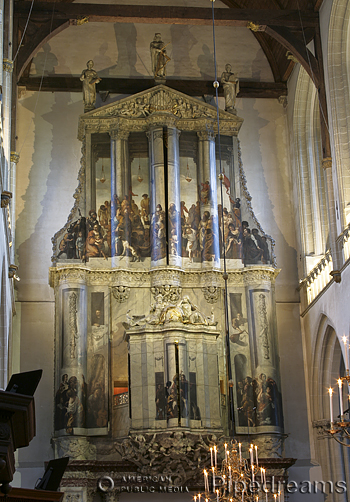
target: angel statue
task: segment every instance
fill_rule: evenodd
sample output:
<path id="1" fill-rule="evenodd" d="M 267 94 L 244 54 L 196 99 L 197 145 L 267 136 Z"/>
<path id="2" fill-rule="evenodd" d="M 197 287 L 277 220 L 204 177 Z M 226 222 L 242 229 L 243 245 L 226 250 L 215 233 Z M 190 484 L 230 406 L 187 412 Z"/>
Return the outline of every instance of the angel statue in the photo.
<path id="1" fill-rule="evenodd" d="M 226 64 L 225 69 L 221 76 L 221 83 L 223 87 L 224 91 L 225 103 L 225 110 L 234 114 L 236 114 L 235 105 L 236 101 L 236 97 L 239 92 L 239 80 L 235 77 L 233 72 L 231 70 L 232 68 L 230 64 Z"/>
<path id="2" fill-rule="evenodd" d="M 83 70 L 80 79 L 83 83 L 83 90 L 84 112 L 92 111 L 95 107 L 96 97 L 96 86 L 102 79 L 98 77 L 97 72 L 93 69 L 94 63 L 91 59 L 87 63 L 87 68 Z"/>
<path id="3" fill-rule="evenodd" d="M 161 80 L 165 80 L 166 70 L 166 66 L 170 59 L 167 55 L 165 50 L 166 46 L 162 41 L 160 33 L 155 33 L 153 41 L 150 43 L 150 47 L 152 67 L 153 74 L 155 79 Z"/>

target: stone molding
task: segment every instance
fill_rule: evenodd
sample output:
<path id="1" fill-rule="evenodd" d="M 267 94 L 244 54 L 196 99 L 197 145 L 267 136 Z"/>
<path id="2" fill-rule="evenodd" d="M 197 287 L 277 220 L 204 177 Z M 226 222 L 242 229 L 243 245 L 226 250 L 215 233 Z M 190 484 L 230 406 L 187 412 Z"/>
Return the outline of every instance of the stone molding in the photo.
<path id="1" fill-rule="evenodd" d="M 224 279 L 221 271 L 208 271 L 202 270 L 189 272 L 179 269 L 160 269 L 153 271 L 146 271 L 119 269 L 93 269 L 83 265 L 61 266 L 57 265 L 56 267 L 51 267 L 49 273 L 49 280 L 50 286 L 54 288 L 66 283 L 75 282 L 81 282 L 87 285 L 106 285 L 112 287 L 119 285 L 137 288 L 142 287 L 146 288 L 167 287 L 180 287 L 184 288 L 189 287 L 207 288 L 211 287 L 224 288 Z M 241 269 L 227 272 L 229 286 L 244 286 L 264 283 L 272 285 L 281 270 L 264 266 L 252 266 Z"/>

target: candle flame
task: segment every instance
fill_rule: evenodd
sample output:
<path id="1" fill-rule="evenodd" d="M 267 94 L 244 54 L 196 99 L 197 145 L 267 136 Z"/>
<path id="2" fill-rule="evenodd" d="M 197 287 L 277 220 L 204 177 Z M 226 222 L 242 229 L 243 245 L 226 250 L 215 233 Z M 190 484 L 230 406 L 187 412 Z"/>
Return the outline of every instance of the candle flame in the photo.
<path id="1" fill-rule="evenodd" d="M 333 389 L 331 388 L 330 387 L 328 391 L 330 396 L 332 396 L 333 392 Z"/>
<path id="2" fill-rule="evenodd" d="M 338 383 L 339 389 L 343 388 L 342 387 L 342 381 L 340 377 L 337 381 Z"/>

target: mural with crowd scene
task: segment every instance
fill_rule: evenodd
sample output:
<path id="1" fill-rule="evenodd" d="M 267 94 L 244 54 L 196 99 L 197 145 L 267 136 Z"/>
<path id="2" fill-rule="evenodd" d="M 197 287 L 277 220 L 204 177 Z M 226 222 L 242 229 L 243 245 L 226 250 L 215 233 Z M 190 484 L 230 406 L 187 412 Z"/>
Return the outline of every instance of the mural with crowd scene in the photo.
<path id="1" fill-rule="evenodd" d="M 193 269 L 200 268 L 203 263 L 217 263 L 225 256 L 228 268 L 239 268 L 252 265 L 274 265 L 273 240 L 263 232 L 252 211 L 249 194 L 246 189 L 240 157 L 235 154 L 231 137 L 220 137 L 220 148 L 216 139 L 216 174 L 223 173 L 222 189 L 219 182 L 213 193 L 210 180 L 203 179 L 198 152 L 198 138 L 195 132 L 181 132 L 179 141 L 180 169 L 180 200 L 177 205 L 170 189 L 166 186 L 164 197 L 168 207 L 155 202 L 154 188 L 151 183 L 148 139 L 146 133 L 132 132 L 128 139 L 127 165 L 122 185 L 113 190 L 111 183 L 111 164 L 109 139 L 99 140 L 100 154 L 107 157 L 98 157 L 94 165 L 95 202 L 84 217 L 78 206 L 75 217 L 58 235 L 55 261 L 86 262 L 99 258 L 108 266 L 113 258 L 113 266 L 147 267 L 168 257 L 168 264 L 180 264 L 185 268 Z M 165 134 L 164 139 L 164 170 L 167 163 Z M 213 210 L 213 198 L 216 205 Z"/>

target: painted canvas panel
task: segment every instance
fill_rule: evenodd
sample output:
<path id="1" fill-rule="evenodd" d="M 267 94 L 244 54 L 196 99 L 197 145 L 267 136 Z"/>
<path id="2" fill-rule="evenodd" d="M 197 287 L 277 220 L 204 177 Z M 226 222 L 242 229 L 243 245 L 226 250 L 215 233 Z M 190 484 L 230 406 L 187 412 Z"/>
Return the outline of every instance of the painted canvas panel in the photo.
<path id="1" fill-rule="evenodd" d="M 275 343 L 274 312 L 271 292 L 269 288 L 262 287 L 257 289 L 248 288 L 247 294 L 234 292 L 230 293 L 231 331 L 230 335 L 232 374 L 233 372 L 235 402 L 235 422 L 236 432 L 245 433 L 282 431 L 283 423 L 277 354 Z"/>

